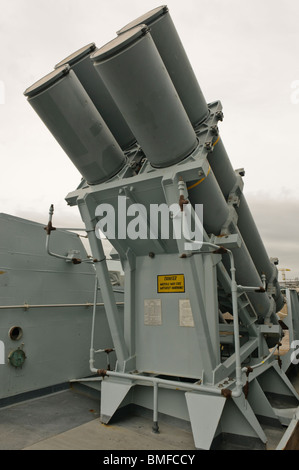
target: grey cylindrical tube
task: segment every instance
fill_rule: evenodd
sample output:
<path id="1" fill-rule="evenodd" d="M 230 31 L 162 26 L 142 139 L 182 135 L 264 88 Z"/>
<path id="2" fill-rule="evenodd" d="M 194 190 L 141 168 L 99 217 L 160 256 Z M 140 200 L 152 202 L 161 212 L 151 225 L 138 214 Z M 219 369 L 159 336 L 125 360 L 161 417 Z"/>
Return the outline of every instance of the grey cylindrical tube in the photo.
<path id="1" fill-rule="evenodd" d="M 229 210 L 212 170 L 210 169 L 206 177 L 196 179 L 187 183 L 188 196 L 190 201 L 193 206 L 196 204 L 203 204 L 203 224 L 205 231 L 209 234 L 220 235 L 221 228 L 225 223 L 229 215 Z"/>
<path id="2" fill-rule="evenodd" d="M 191 122 L 194 127 L 204 121 L 208 115 L 208 107 L 203 94 L 181 41 L 168 10 L 167 6 L 160 6 L 139 17 L 125 26 L 116 33 L 119 35 L 138 25 L 145 24 L 150 27 L 150 32 L 152 37 L 174 85 Z"/>
<path id="3" fill-rule="evenodd" d="M 283 307 L 284 301 L 279 287 L 277 269 L 270 260 L 245 197 L 242 192 L 240 195 L 240 204 L 236 209 L 238 216 L 238 227 L 252 259 L 260 276 L 265 273 L 267 281 L 272 283 L 275 290 L 274 299 L 275 299 L 278 311 Z M 237 182 L 237 176 L 232 166 L 222 141 L 219 137 L 213 149 L 213 152 L 208 155 L 209 162 L 224 196 L 226 200 Z"/>
<path id="4" fill-rule="evenodd" d="M 89 97 L 76 75 L 67 65 L 55 70 L 28 88 L 24 93 L 30 104 L 67 154 L 79 171 L 89 184 L 97 184 L 114 176 L 125 165 L 125 158 L 121 149 Z"/>
<path id="5" fill-rule="evenodd" d="M 199 204 L 203 204 L 203 224 L 205 231 L 209 234 L 220 235 L 222 227 L 226 221 L 229 214 L 228 206 L 211 168 L 207 176 L 187 183 L 188 197 L 192 205 Z M 251 257 L 240 233 L 239 234 L 241 241 L 241 246 L 237 248 L 232 248 L 236 270 L 236 279 L 238 284 L 253 287 L 261 287 L 261 280 Z M 271 304 L 267 293 L 258 293 L 252 292 L 247 294 L 258 315 L 262 317 L 268 316 L 271 311 Z M 228 258 L 223 257 L 223 262 L 230 275 L 230 263 Z"/>
<path id="6" fill-rule="evenodd" d="M 122 149 L 126 149 L 132 145 L 136 140 L 125 120 L 108 91 L 101 78 L 94 68 L 90 60 L 90 55 L 95 52 L 96 48 L 95 43 L 90 43 L 67 57 L 58 63 L 54 68 L 58 68 L 64 65 L 69 65 L 70 67 L 75 73 L 99 112 Z"/>
<path id="7" fill-rule="evenodd" d="M 177 163 L 189 155 L 197 145 L 197 139 L 193 128 L 149 32 L 147 27 L 143 25 L 132 29 L 116 38 L 101 48 L 90 57 L 94 65 L 122 113 L 149 161 L 155 167 L 166 167 Z"/>

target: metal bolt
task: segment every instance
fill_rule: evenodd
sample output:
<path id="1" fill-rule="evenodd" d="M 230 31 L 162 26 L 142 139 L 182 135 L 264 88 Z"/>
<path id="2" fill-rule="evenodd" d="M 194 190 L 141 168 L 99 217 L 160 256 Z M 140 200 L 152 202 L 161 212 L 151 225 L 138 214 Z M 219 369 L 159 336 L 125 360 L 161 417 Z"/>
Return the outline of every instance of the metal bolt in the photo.
<path id="1" fill-rule="evenodd" d="M 219 129 L 217 125 L 215 125 L 211 127 L 211 130 L 214 135 L 218 135 L 219 133 Z"/>
<path id="2" fill-rule="evenodd" d="M 215 115 L 218 120 L 223 121 L 224 116 L 222 111 L 217 111 Z"/>
<path id="3" fill-rule="evenodd" d="M 211 151 L 213 148 L 212 144 L 209 140 L 208 142 L 205 142 L 205 148 L 209 151 Z"/>

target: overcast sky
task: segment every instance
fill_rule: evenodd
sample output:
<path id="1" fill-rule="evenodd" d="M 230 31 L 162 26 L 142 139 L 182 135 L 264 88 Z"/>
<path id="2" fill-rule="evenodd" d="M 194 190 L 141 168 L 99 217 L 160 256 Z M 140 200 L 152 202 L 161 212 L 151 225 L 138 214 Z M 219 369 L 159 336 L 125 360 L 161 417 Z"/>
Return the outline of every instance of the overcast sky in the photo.
<path id="1" fill-rule="evenodd" d="M 234 168 L 244 167 L 246 171 L 244 192 L 259 228 L 269 255 L 280 259 L 280 268 L 292 269 L 288 277 L 299 276 L 299 141 L 298 137 L 299 111 L 299 2 L 293 0 L 168 0 L 167 5 L 207 101 L 221 100 L 224 110 L 224 120 L 220 125 L 220 133 Z M 1 57 L 0 80 L 0 142 L 1 174 L 0 211 L 46 223 L 50 204 L 55 203 L 55 225 L 78 225 L 81 219 L 76 208 L 68 208 L 64 199 L 69 192 L 76 188 L 81 178 L 78 172 L 23 96 L 25 89 L 52 70 L 55 64 L 84 45 L 94 41 L 98 48 L 115 37 L 117 30 L 145 12 L 163 4 L 153 0 L 0 0 L 0 45 Z"/>

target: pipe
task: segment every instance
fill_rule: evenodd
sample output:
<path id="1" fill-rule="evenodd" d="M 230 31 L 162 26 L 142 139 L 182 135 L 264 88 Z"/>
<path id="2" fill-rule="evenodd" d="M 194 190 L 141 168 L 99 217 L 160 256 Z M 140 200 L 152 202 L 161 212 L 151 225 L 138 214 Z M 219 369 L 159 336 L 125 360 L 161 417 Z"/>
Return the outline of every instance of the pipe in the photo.
<path id="1" fill-rule="evenodd" d="M 94 334 L 95 324 L 96 306 L 98 305 L 97 301 L 98 287 L 98 280 L 96 275 L 95 279 L 94 296 L 93 308 L 92 323 L 91 335 L 90 352 L 90 360 L 89 358 L 90 369 L 93 370 L 94 368 L 94 354 L 97 353 L 106 352 L 107 354 L 107 369 L 110 370 L 109 358 L 108 356 L 109 352 L 115 351 L 115 349 L 102 349 L 94 350 Z M 118 304 L 118 302 L 115 303 Z M 124 302 L 121 303 L 124 304 Z"/>
<path id="2" fill-rule="evenodd" d="M 239 327 L 238 312 L 238 300 L 237 295 L 238 289 L 236 281 L 235 276 L 236 269 L 235 268 L 233 255 L 231 251 L 227 250 L 230 258 L 230 262 L 231 268 L 230 267 L 231 275 L 231 290 L 232 296 L 233 316 L 234 336 L 235 350 L 236 372 L 236 386 L 239 391 L 241 396 L 243 387 L 242 378 L 241 362 L 240 355 Z"/>
<path id="3" fill-rule="evenodd" d="M 238 285 L 238 291 L 241 292 L 248 292 L 265 293 L 265 291 L 264 287 L 254 287 Z"/>
<path id="4" fill-rule="evenodd" d="M 240 396 L 242 392 L 243 383 L 242 382 L 242 375 L 240 353 L 239 331 L 238 308 L 238 299 L 237 295 L 238 291 L 238 286 L 236 282 L 236 277 L 235 275 L 236 271 L 233 254 L 230 250 L 217 245 L 210 242 L 202 242 L 202 246 L 207 246 L 213 248 L 217 251 L 217 250 L 224 249 L 229 255 L 230 261 L 231 283 L 232 304 L 233 312 L 234 341 L 235 351 L 235 357 L 236 367 L 235 371 L 236 375 L 236 383 L 237 395 L 235 396 Z M 185 238 L 186 241 L 191 242 L 193 241 Z M 198 253 L 200 254 L 200 250 Z"/>
<path id="5" fill-rule="evenodd" d="M 278 348 L 279 346 L 279 344 L 277 344 L 270 353 L 264 360 L 257 364 L 253 365 L 250 366 L 250 369 L 255 369 L 261 366 L 271 358 L 274 354 Z M 247 372 L 248 367 L 243 367 L 242 370 L 242 372 Z"/>
<path id="6" fill-rule="evenodd" d="M 0 306 L 0 309 L 13 309 L 22 308 L 28 310 L 26 309 L 35 308 L 48 308 L 69 307 L 90 307 L 94 305 L 95 304 L 87 302 L 85 303 L 63 304 L 28 304 L 12 305 Z M 104 302 L 99 302 L 95 305 L 100 306 L 105 306 Z M 122 306 L 124 305 L 124 302 L 116 302 L 117 305 Z"/>
<path id="7" fill-rule="evenodd" d="M 65 261 L 69 262 L 73 262 L 74 264 L 78 264 L 86 262 L 91 263 L 92 263 L 95 261 L 91 258 L 82 259 L 72 258 L 70 257 L 57 254 L 50 251 L 49 243 L 50 239 L 50 234 L 47 234 L 46 241 L 46 250 L 47 254 L 56 258 L 65 260 Z"/>
<path id="8" fill-rule="evenodd" d="M 47 227 L 45 227 L 46 232 L 47 230 L 46 243 L 46 251 L 49 255 L 59 259 L 62 259 L 69 262 L 73 262 L 75 264 L 79 264 L 83 262 L 93 263 L 94 261 L 95 260 L 89 258 L 85 259 L 79 259 L 73 258 L 73 259 L 67 256 L 66 256 L 51 252 L 50 249 L 49 245 L 50 241 L 50 235 L 53 230 L 57 229 L 53 227 L 52 223 L 52 219 L 54 211 L 54 206 L 52 203 L 49 210 L 49 219 Z"/>
<path id="9" fill-rule="evenodd" d="M 96 353 L 100 353 L 104 352 L 107 353 L 107 349 L 100 349 L 93 351 Z M 112 348 L 108 351 L 110 352 L 115 351 L 115 350 L 116 349 Z"/>
<path id="10" fill-rule="evenodd" d="M 154 383 L 153 388 L 154 386 L 153 393 L 153 425 L 152 429 L 154 433 L 159 433 L 158 418 L 158 383 Z"/>
<path id="11" fill-rule="evenodd" d="M 89 365 L 90 363 L 90 369 L 94 368 L 94 333 L 95 321 L 96 307 L 97 299 L 98 287 L 98 283 L 97 276 L 95 276 L 94 298 L 93 309 L 92 322 L 91 335 L 90 354 Z"/>
<path id="12" fill-rule="evenodd" d="M 103 373 L 103 375 L 109 377 L 109 376 L 119 378 L 127 379 L 135 381 L 148 382 L 159 385 L 163 385 L 169 388 L 174 388 L 177 390 L 193 391 L 202 392 L 213 393 L 219 395 L 223 395 L 222 391 L 223 389 L 211 386 L 207 386 L 202 384 L 191 384 L 188 382 L 183 382 L 172 380 L 163 379 L 156 377 L 139 375 L 135 374 L 126 373 L 111 371 L 100 371 L 92 367 L 91 372 L 96 374 Z M 233 390 L 229 396 L 235 397 L 239 397 L 242 392 L 242 387 L 241 390 Z M 85 381 L 99 381 L 103 379 L 103 377 L 91 377 L 93 378 L 82 379 Z M 78 381 L 82 381 L 79 378 Z"/>
<path id="13" fill-rule="evenodd" d="M 86 229 L 85 228 L 81 228 L 65 227 L 60 227 L 57 229 L 67 231 L 85 231 L 86 233 Z"/>
<path id="14" fill-rule="evenodd" d="M 263 274 L 261 276 L 263 288 L 266 290 L 266 276 L 267 275 Z"/>

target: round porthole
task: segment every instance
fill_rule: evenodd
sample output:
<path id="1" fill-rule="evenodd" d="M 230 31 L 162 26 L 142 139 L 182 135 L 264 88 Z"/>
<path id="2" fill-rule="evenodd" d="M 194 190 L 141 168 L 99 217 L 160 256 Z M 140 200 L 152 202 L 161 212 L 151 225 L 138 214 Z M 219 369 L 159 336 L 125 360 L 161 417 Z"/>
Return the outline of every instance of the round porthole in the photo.
<path id="1" fill-rule="evenodd" d="M 9 333 L 9 337 L 13 340 L 15 341 L 20 339 L 22 337 L 23 333 L 23 331 L 21 327 L 17 326 L 14 326 L 10 328 Z"/>

